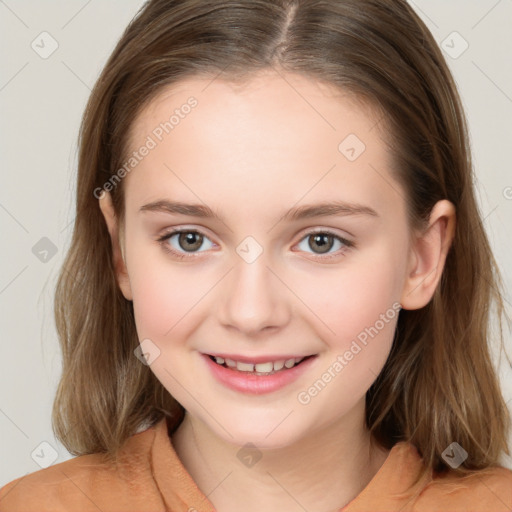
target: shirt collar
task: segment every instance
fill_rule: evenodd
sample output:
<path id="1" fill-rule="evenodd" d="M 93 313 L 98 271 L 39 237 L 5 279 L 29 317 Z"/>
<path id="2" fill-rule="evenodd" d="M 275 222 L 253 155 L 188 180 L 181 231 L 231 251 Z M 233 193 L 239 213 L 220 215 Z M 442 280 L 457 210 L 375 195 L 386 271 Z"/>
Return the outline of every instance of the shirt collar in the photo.
<path id="1" fill-rule="evenodd" d="M 339 511 L 342 512 L 361 512 L 370 510 L 376 512 L 380 510 L 388 512 L 399 511 L 405 512 L 407 504 L 412 502 L 432 479 L 432 473 L 427 473 L 423 479 L 415 483 L 423 467 L 423 462 L 416 449 L 412 444 L 405 442 L 398 442 L 392 448 L 382 466 L 363 490 L 350 502 Z M 215 512 L 214 506 L 203 492 L 199 489 L 179 458 L 172 444 L 167 420 L 165 417 L 155 425 L 155 436 L 151 452 L 152 466 L 155 480 L 166 505 L 171 510 L 189 510 L 195 512 Z"/>

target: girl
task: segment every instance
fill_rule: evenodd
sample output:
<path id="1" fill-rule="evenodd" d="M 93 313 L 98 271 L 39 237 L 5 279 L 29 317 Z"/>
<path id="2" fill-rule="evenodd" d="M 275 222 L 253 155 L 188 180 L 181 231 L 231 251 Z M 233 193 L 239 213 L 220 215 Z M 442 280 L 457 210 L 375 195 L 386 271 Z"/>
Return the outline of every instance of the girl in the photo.
<path id="1" fill-rule="evenodd" d="M 93 90 L 81 127 L 75 230 L 56 293 L 56 318 L 65 363 L 52 414 L 57 437 L 76 458 L 12 481 L 0 491 L 0 510 L 103 511 L 300 511 L 511 510 L 512 472 L 497 463 L 511 423 L 487 347 L 490 307 L 503 314 L 498 275 L 475 201 L 465 120 L 454 82 L 431 34 L 404 0 L 150 0 L 127 28 Z"/>

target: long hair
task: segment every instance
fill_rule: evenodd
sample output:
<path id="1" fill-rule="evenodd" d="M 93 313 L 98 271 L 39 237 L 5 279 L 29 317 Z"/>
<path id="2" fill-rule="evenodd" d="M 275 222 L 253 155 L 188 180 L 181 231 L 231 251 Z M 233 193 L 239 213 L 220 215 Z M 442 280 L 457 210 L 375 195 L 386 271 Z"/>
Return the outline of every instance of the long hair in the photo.
<path id="1" fill-rule="evenodd" d="M 138 342 L 132 305 L 120 292 L 113 267 L 111 241 L 94 192 L 108 182 L 126 159 L 129 130 L 135 118 L 162 89 L 199 73 L 242 81 L 253 72 L 271 67 L 280 72 L 298 73 L 339 87 L 381 113 L 394 161 L 393 171 L 405 190 L 410 226 L 423 226 L 435 202 L 446 198 L 455 205 L 457 218 L 456 233 L 438 286 L 430 303 L 416 311 L 401 310 L 390 354 L 384 368 L 366 394 L 366 423 L 374 439 L 388 449 L 401 440 L 414 444 L 428 467 L 440 472 L 448 468 L 441 453 L 456 440 L 469 454 L 457 471 L 461 476 L 496 465 L 502 449 L 508 454 L 507 440 L 510 418 L 489 353 L 491 312 L 499 318 L 498 338 L 502 341 L 503 300 L 501 279 L 482 222 L 474 191 L 474 179 L 465 117 L 454 80 L 431 33 L 405 0 L 219 0 L 211 3 L 200 0 L 151 0 L 144 5 L 126 29 L 100 75 L 87 104 L 80 129 L 76 216 L 72 240 L 56 288 L 55 315 L 64 365 L 51 416 L 57 438 L 74 455 L 103 452 L 113 456 L 140 425 L 152 424 L 166 416 L 176 428 L 185 413 L 151 371 L 133 355 Z M 117 217 L 122 221 L 124 213 L 122 180 L 111 192 Z"/>

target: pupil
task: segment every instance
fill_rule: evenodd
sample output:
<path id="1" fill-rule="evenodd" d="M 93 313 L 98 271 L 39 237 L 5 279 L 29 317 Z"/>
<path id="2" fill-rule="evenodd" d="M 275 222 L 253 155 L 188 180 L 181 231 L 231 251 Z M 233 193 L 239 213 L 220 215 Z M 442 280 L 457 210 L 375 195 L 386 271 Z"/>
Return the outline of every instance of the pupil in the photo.
<path id="1" fill-rule="evenodd" d="M 314 242 L 319 248 L 318 252 L 323 253 L 327 252 L 331 249 L 332 243 L 332 235 L 324 234 L 315 234 L 311 236 L 313 237 Z M 315 250 L 315 249 L 310 242 L 310 248 Z"/>
<path id="2" fill-rule="evenodd" d="M 202 235 L 198 233 L 189 232 L 185 233 L 180 233 L 179 238 L 180 247 L 187 251 L 191 252 L 200 248 L 202 244 Z M 196 240 L 194 244 L 194 239 Z"/>

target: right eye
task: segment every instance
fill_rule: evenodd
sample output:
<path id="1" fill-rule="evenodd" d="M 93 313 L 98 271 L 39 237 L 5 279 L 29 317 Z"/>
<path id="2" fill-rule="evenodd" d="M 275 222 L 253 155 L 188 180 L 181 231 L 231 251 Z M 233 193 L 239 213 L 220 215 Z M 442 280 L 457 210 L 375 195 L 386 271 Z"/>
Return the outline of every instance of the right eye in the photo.
<path id="1" fill-rule="evenodd" d="M 198 251 L 204 244 L 206 240 L 211 244 L 210 249 L 214 244 L 203 234 L 196 230 L 186 229 L 176 229 L 163 235 L 158 240 L 162 245 L 165 250 L 173 254 L 179 258 L 185 258 L 189 255 L 193 257 L 192 255 L 198 252 L 205 252 L 203 251 Z"/>

